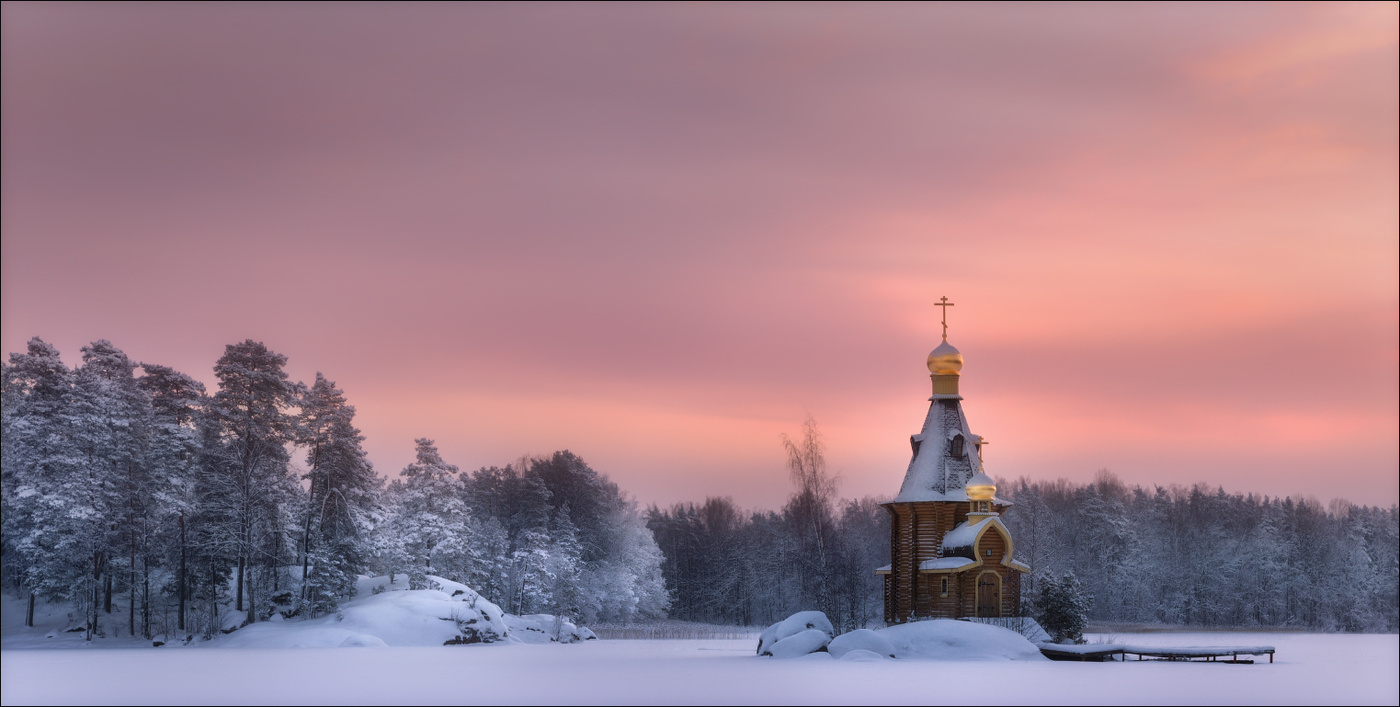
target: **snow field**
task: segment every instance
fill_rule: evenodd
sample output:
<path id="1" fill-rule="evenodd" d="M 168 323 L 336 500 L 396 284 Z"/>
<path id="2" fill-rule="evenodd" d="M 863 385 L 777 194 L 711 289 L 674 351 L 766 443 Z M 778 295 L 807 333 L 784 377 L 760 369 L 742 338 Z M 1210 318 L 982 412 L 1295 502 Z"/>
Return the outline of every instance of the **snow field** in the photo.
<path id="1" fill-rule="evenodd" d="M 784 661 L 756 657 L 752 640 L 613 640 L 575 644 L 511 644 L 330 650 L 280 649 L 249 650 L 195 649 L 0 651 L 4 675 L 0 695 L 5 704 L 85 703 L 90 704 L 421 704 L 496 703 L 627 704 L 928 704 L 935 684 L 940 704 L 981 703 L 988 685 L 996 685 L 999 703 L 1056 704 L 1397 704 L 1400 643 L 1396 635 L 1185 633 L 1132 635 L 1132 642 L 1162 645 L 1270 644 L 1278 647 L 1277 663 L 1248 665 L 1155 662 L 1077 663 L 1042 661 L 975 661 L 875 660 L 835 659 L 824 652 Z"/>

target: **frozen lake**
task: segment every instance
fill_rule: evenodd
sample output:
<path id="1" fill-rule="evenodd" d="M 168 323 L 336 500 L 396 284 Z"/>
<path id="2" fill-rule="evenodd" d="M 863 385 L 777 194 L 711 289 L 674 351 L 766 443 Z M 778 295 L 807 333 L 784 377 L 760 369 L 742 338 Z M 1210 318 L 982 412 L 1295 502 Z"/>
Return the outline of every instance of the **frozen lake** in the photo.
<path id="1" fill-rule="evenodd" d="M 635 704 L 862 704 L 866 703 L 959 704 L 984 702 L 991 686 L 997 703 L 1070 704 L 1396 704 L 1400 701 L 1400 636 L 1273 633 L 1155 633 L 1119 635 L 1116 642 L 1155 645 L 1274 645 L 1279 650 L 1274 663 L 1248 665 L 1148 662 L 1123 663 L 888 661 L 862 663 L 833 660 L 824 653 L 787 661 L 755 657 L 750 640 L 605 640 L 576 645 L 503 645 L 417 648 L 275 649 L 191 648 L 0 650 L 0 698 L 6 704 L 420 704 L 496 703 Z"/>

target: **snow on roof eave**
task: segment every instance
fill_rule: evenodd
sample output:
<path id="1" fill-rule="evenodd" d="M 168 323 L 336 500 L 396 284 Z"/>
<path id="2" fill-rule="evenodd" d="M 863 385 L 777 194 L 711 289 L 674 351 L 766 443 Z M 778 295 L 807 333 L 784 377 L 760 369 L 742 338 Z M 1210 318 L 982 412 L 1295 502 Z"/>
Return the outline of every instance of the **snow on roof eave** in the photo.
<path id="1" fill-rule="evenodd" d="M 962 557 L 943 557 L 923 561 L 918 569 L 922 572 L 951 572 L 961 570 L 973 565 L 980 564 L 975 560 Z"/>
<path id="2" fill-rule="evenodd" d="M 877 574 L 890 574 L 892 571 L 892 565 L 886 565 L 876 569 L 875 572 Z"/>
<path id="3" fill-rule="evenodd" d="M 1013 559 L 1008 559 L 1003 563 L 1007 566 L 1027 574 L 1032 573 L 1031 568 L 1027 565 Z"/>

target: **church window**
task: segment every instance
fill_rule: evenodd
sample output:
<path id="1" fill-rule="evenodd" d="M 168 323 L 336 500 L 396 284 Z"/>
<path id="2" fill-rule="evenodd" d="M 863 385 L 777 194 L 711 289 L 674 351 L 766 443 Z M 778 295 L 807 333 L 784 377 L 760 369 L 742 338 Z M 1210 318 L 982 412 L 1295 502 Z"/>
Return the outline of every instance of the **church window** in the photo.
<path id="1" fill-rule="evenodd" d="M 960 433 L 952 439 L 950 454 L 954 457 L 961 457 L 965 455 L 965 439 Z"/>
<path id="2" fill-rule="evenodd" d="M 948 590 L 948 579 L 945 577 L 941 578 L 940 589 L 942 596 L 947 596 Z"/>
<path id="3" fill-rule="evenodd" d="M 986 556 L 989 557 L 993 554 L 991 549 L 986 549 L 985 552 Z"/>

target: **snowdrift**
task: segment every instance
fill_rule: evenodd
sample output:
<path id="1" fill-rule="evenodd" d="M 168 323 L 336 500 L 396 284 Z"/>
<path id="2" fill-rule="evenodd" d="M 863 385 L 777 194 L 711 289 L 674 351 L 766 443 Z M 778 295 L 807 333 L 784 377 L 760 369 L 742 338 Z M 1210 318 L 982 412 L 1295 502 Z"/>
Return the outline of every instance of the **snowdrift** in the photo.
<path id="1" fill-rule="evenodd" d="M 1037 647 L 1016 631 L 989 624 L 950 620 L 933 620 L 908 623 L 877 630 L 860 629 L 833 637 L 831 624 L 822 612 L 799 612 L 767 629 L 760 636 L 757 652 L 761 657 L 792 658 L 826 651 L 832 658 L 862 661 L 891 658 L 906 659 L 974 661 L 1019 660 L 1046 660 Z"/>
<path id="2" fill-rule="evenodd" d="M 1046 660 L 1035 645 L 1014 631 L 993 625 L 945 619 L 906 623 L 874 632 L 893 644 L 898 658 L 945 660 Z"/>
<path id="3" fill-rule="evenodd" d="M 550 615 L 512 616 L 465 585 L 438 577 L 428 576 L 432 589 L 412 590 L 404 589 L 388 590 L 386 578 L 366 578 L 361 581 L 359 596 L 344 603 L 337 614 L 306 620 L 281 620 L 276 614 L 271 621 L 249 625 L 217 639 L 209 644 L 222 647 L 273 648 L 324 647 L 434 646 L 500 642 L 531 643 L 570 643 L 597 638 L 591 631 Z"/>

